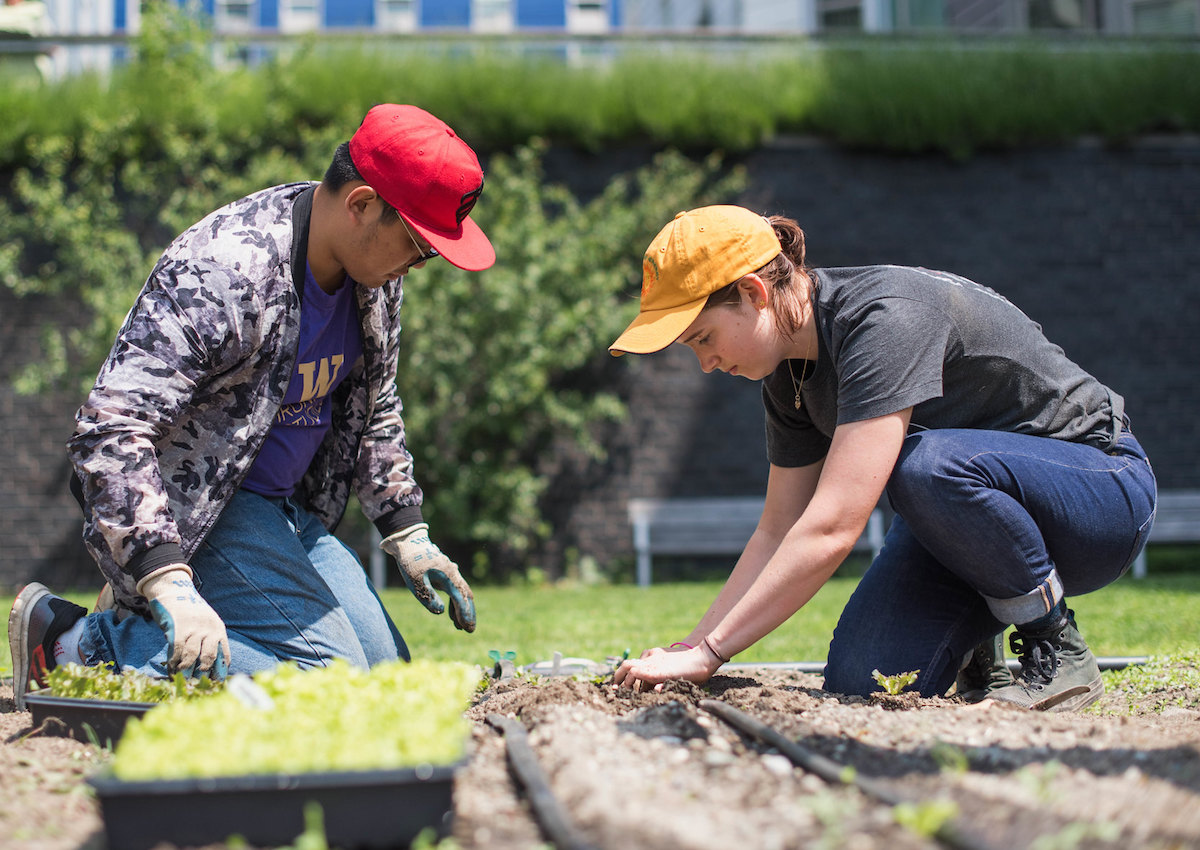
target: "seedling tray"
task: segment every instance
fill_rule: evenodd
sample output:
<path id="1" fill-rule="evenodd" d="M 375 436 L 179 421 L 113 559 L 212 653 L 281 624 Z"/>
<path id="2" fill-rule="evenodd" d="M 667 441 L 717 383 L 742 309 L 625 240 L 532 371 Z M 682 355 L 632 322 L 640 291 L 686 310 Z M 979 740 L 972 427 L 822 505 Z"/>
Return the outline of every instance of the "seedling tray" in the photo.
<path id="1" fill-rule="evenodd" d="M 119 740 L 129 719 L 142 716 L 157 704 L 151 703 L 59 697 L 35 693 L 26 694 L 26 704 L 31 713 L 34 727 L 41 729 L 42 734 L 70 737 L 83 742 L 95 742 L 101 745 L 115 745 Z"/>
<path id="2" fill-rule="evenodd" d="M 291 845 L 305 831 L 304 808 L 309 801 L 321 805 L 328 845 L 343 848 L 407 848 L 422 830 L 431 826 L 440 838 L 449 834 L 451 824 L 453 777 L 458 765 L 371 771 L 258 775 L 201 779 L 124 781 L 103 773 L 87 780 L 97 794 L 104 821 L 108 850 L 148 850 L 163 841 L 182 847 L 224 843 L 231 835 L 239 835 L 253 846 Z"/>

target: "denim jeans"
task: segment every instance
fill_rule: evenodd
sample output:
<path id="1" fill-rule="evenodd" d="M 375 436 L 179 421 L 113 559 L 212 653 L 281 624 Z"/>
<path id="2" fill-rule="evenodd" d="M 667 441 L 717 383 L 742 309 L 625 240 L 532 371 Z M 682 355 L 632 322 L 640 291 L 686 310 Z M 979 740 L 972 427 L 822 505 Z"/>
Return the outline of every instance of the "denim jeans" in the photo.
<path id="1" fill-rule="evenodd" d="M 1154 518 L 1156 486 L 1151 466 L 1136 439 L 1126 431 L 1110 454 L 1084 444 L 1004 432 L 945 428 L 909 435 L 886 488 L 895 515 L 881 550 L 846 605 L 834 633 L 825 670 L 825 687 L 832 692 L 865 695 L 879 690 L 871 675 L 876 668 L 886 675 L 919 670 L 916 688 L 924 695 L 943 695 L 954 681 L 962 659 L 975 645 L 1014 624 L 1030 623 L 1046 614 L 1062 598 L 1096 591 L 1123 575 L 1144 546 Z"/>
<path id="2" fill-rule="evenodd" d="M 251 673 L 291 661 L 303 667 L 326 666 L 332 659 L 343 658 L 362 668 L 409 655 L 404 642 L 369 581 L 356 554 L 327 530 L 316 518 L 289 499 L 264 497 L 245 491 L 238 491 L 190 562 L 197 590 L 223 620 L 230 640 L 231 672 Z M 112 612 L 89 614 L 79 649 L 89 665 L 114 661 L 119 669 L 132 668 L 151 676 L 165 676 L 168 656 L 164 633 L 154 622 L 133 615 L 118 623 Z"/>

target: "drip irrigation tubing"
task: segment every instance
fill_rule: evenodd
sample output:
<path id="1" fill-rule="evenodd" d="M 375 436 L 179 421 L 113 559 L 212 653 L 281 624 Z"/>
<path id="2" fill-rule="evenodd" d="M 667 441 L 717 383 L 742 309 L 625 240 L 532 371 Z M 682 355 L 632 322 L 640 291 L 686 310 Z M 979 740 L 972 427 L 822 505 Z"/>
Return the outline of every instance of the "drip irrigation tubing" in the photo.
<path id="1" fill-rule="evenodd" d="M 487 715 L 486 722 L 502 733 L 505 739 L 506 755 L 510 769 L 526 795 L 536 818 L 546 837 L 560 850 L 596 850 L 595 846 L 583 838 L 558 802 L 528 740 L 528 735 L 523 725 L 517 721 L 495 713 Z"/>
<path id="2" fill-rule="evenodd" d="M 792 662 L 740 662 L 724 664 L 721 669 L 725 671 L 759 668 L 780 669 L 806 673 L 823 674 L 825 661 L 794 661 Z M 1150 660 L 1148 656 L 1104 656 L 1095 658 L 1101 671 L 1120 670 L 1130 666 L 1138 666 L 1146 664 Z M 1007 658 L 1006 663 L 1010 670 L 1015 672 L 1020 670 L 1020 661 L 1015 658 Z"/>
<path id="3" fill-rule="evenodd" d="M 884 784 L 872 779 L 859 776 L 852 768 L 803 747 L 778 731 L 726 703 L 714 700 L 702 700 L 699 704 L 701 708 L 718 717 L 741 732 L 757 739 L 781 752 L 797 766 L 835 785 L 851 784 L 866 795 L 889 806 L 917 802 L 900 795 Z M 999 850 L 996 846 L 950 820 L 942 824 L 934 835 L 940 842 L 957 850 Z"/>

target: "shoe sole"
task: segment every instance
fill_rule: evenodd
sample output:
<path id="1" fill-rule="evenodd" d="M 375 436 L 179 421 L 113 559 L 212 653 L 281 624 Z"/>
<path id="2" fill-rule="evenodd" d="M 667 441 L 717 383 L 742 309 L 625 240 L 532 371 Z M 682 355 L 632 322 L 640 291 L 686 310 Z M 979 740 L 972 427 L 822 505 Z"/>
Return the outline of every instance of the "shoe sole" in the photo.
<path id="1" fill-rule="evenodd" d="M 29 616 L 38 601 L 51 593 L 44 585 L 35 582 L 28 585 L 18 594 L 8 619 L 8 636 L 13 664 L 13 690 L 17 711 L 25 711 L 25 696 L 29 686 L 29 671 L 31 649 L 28 645 Z"/>
<path id="2" fill-rule="evenodd" d="M 1058 700 L 1041 710 L 1055 712 L 1065 712 L 1074 711 L 1084 708 L 1098 700 L 1104 693 L 1102 679 L 1098 676 L 1083 689 L 1071 689 L 1077 693 L 1069 693 L 1065 699 Z"/>
<path id="3" fill-rule="evenodd" d="M 1010 698 L 995 692 L 988 693 L 985 699 L 995 702 L 1014 706 L 1031 711 L 1047 711 L 1052 712 L 1069 711 L 1089 704 L 1099 697 L 1103 690 L 1098 679 L 1086 686 L 1081 685 L 1066 689 L 1039 700 L 1029 699 L 1029 691 L 1024 688 L 1014 689 L 1021 695 L 1028 699 Z"/>

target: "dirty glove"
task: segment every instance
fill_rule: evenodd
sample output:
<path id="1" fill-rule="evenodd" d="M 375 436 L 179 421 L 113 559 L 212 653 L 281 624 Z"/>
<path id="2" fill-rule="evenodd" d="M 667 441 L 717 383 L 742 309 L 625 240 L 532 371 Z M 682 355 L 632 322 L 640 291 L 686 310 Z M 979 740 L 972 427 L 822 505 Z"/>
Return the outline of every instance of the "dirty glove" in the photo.
<path id="1" fill-rule="evenodd" d="M 458 629 L 473 633 L 476 623 L 473 594 L 456 565 L 429 539 L 427 523 L 419 523 L 392 534 L 382 541 L 381 548 L 396 560 L 406 584 L 415 597 L 433 614 L 441 614 L 446 608 L 434 590 L 440 590 L 448 594 L 450 605 L 450 617 Z"/>
<path id="2" fill-rule="evenodd" d="M 138 592 L 148 599 L 152 618 L 165 633 L 168 645 L 168 673 L 181 672 L 190 679 L 206 672 L 215 680 L 225 679 L 230 662 L 229 641 L 224 623 L 197 591 L 193 583 L 191 570 L 186 564 L 173 564 L 152 573 L 138 582 Z"/>

